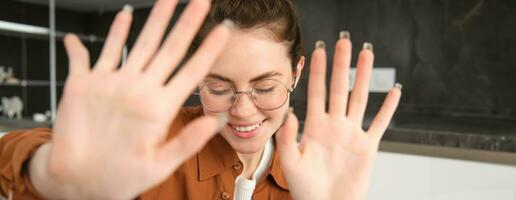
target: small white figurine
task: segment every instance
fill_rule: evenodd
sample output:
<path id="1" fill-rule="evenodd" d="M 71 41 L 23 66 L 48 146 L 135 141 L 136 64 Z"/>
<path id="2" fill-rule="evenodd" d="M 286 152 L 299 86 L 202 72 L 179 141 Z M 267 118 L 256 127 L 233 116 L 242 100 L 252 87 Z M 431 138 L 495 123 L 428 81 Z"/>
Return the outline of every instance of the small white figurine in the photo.
<path id="1" fill-rule="evenodd" d="M 12 67 L 8 67 L 7 69 L 6 76 L 7 78 L 11 78 L 14 77 L 13 68 Z"/>
<path id="2" fill-rule="evenodd" d="M 33 116 L 33 121 L 38 122 L 44 122 L 49 120 L 51 116 L 51 115 L 50 111 L 47 110 L 44 114 L 42 113 L 35 113 Z"/>
<path id="3" fill-rule="evenodd" d="M 21 81 L 18 79 L 14 77 L 10 77 L 6 79 L 5 78 L 5 82 L 6 84 L 15 85 L 21 84 Z"/>
<path id="4" fill-rule="evenodd" d="M 20 82 L 20 80 L 14 77 L 13 69 L 12 67 L 8 67 L 6 72 L 4 66 L 0 66 L 0 83 L 15 84 L 19 84 Z"/>
<path id="5" fill-rule="evenodd" d="M 2 99 L 2 108 L 4 115 L 6 115 L 11 119 L 15 117 L 18 119 L 22 119 L 23 102 L 22 101 L 18 96 L 15 96 L 10 98 L 4 97 Z"/>
<path id="6" fill-rule="evenodd" d="M 47 117 L 44 114 L 40 113 L 35 113 L 33 116 L 33 121 L 38 122 L 43 122 L 47 121 Z"/>

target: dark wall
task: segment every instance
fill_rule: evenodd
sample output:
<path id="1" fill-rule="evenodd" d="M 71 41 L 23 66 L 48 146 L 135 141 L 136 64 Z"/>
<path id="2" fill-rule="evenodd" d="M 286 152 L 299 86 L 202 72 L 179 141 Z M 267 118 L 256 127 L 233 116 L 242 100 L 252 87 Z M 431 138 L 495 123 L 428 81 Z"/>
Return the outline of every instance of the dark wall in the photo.
<path id="1" fill-rule="evenodd" d="M 421 113 L 432 113 L 452 115 L 476 115 L 516 118 L 516 79 L 512 78 L 516 73 L 516 1 L 508 0 L 489 1 L 481 0 L 424 0 L 420 1 L 398 0 L 385 1 L 371 0 L 298 0 L 294 2 L 299 10 L 308 61 L 315 42 L 320 39 L 326 41 L 331 60 L 334 45 L 340 30 L 350 30 L 354 48 L 352 65 L 355 66 L 357 54 L 363 42 L 372 42 L 374 46 L 376 67 L 394 67 L 397 71 L 397 80 L 403 84 L 403 98 L 398 112 Z M 0 36 L 0 42 L 13 47 L 8 50 L 0 48 L 0 64 L 15 65 L 22 65 L 23 55 L 28 56 L 29 77 L 41 79 L 47 78 L 48 70 L 47 41 L 27 42 L 27 50 L 22 50 L 22 39 L 16 37 Z M 106 35 L 116 12 L 82 14 L 59 10 L 57 23 L 60 30 Z M 0 20 L 17 21 L 47 26 L 47 8 L 20 4 L 2 0 L 0 4 Z M 308 69 L 306 70 L 292 101 L 300 118 L 304 118 L 306 103 L 306 90 Z M 136 9 L 128 46 L 134 42 L 146 19 L 150 9 Z M 369 112 L 374 113 L 383 101 L 385 94 L 370 94 Z M 58 75 L 61 80 L 66 74 L 66 57 L 61 46 L 58 57 L 59 65 Z M 101 48 L 101 43 L 86 43 L 92 52 L 92 60 L 96 60 Z M 175 17 L 185 6 L 180 5 Z M 19 51 L 28 53 L 15 54 Z"/>
<path id="2" fill-rule="evenodd" d="M 462 115 L 479 115 L 516 118 L 516 79 L 513 78 L 516 73 L 516 1 L 506 0 L 493 1 L 475 0 L 428 0 L 420 1 L 398 0 L 387 1 L 369 0 L 325 0 L 319 1 L 299 0 L 295 2 L 299 9 L 308 49 L 313 49 L 313 44 L 318 38 L 332 44 L 336 39 L 339 30 L 350 30 L 353 42 L 355 59 L 363 41 L 368 41 L 374 43 L 375 67 L 395 67 L 397 71 L 397 80 L 404 85 L 402 102 L 398 112 L 425 112 Z M 376 109 L 383 99 L 383 95 L 372 94 L 371 109 Z"/>

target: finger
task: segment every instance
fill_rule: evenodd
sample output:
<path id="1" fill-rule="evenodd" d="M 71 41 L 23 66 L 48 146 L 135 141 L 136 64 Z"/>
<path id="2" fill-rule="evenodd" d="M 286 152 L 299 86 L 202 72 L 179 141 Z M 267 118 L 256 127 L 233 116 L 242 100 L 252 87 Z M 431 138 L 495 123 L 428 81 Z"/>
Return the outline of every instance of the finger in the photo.
<path id="1" fill-rule="evenodd" d="M 210 1 L 202 0 L 197 0 L 195 1 L 191 1 L 190 5 L 185 10 L 163 45 L 161 49 L 156 55 L 156 58 L 152 61 L 147 70 L 146 76 L 151 78 L 153 80 L 162 83 L 166 81 L 171 73 L 182 59 L 186 53 L 193 39 L 203 22 L 210 8 Z"/>
<path id="2" fill-rule="evenodd" d="M 375 140 L 379 142 L 389 125 L 392 118 L 399 103 L 401 96 L 401 88 L 402 88 L 401 84 L 397 84 L 388 94 L 380 110 L 373 120 L 369 129 L 368 134 L 375 138 Z"/>
<path id="3" fill-rule="evenodd" d="M 308 96 L 307 117 L 315 114 L 325 113 L 326 85 L 325 81 L 326 71 L 326 58 L 325 45 L 323 41 L 316 41 L 316 48 L 313 53 L 310 66 L 310 70 L 308 86 Z"/>
<path id="4" fill-rule="evenodd" d="M 229 20 L 224 20 L 223 24 L 215 27 L 191 58 L 177 74 L 174 78 L 169 81 L 166 86 L 167 94 L 170 99 L 177 99 L 171 102 L 177 105 L 170 105 L 173 107 L 180 107 L 187 98 L 191 95 L 193 90 L 206 75 L 218 56 L 222 51 L 229 37 L 231 27 L 233 27 L 233 23 Z"/>
<path id="5" fill-rule="evenodd" d="M 140 72 L 154 55 L 160 44 L 167 27 L 168 27 L 171 17 L 177 4 L 178 0 L 158 0 L 154 6 L 146 22 L 142 31 L 130 53 L 128 57 L 126 66 L 121 70 L 126 70 L 130 72 Z"/>
<path id="6" fill-rule="evenodd" d="M 334 59 L 333 71 L 332 75 L 330 92 L 329 107 L 329 113 L 332 114 L 342 116 L 346 116 L 346 113 L 349 89 L 349 71 L 351 59 L 351 43 L 349 39 L 349 32 L 344 32 L 344 31 L 340 33 L 340 38 L 336 45 Z"/>
<path id="7" fill-rule="evenodd" d="M 90 69 L 90 60 L 89 53 L 87 49 L 76 35 L 72 34 L 67 34 L 65 37 L 64 42 L 69 62 L 69 76 L 81 75 L 89 73 Z"/>
<path id="8" fill-rule="evenodd" d="M 288 168 L 292 167 L 300 158 L 301 154 L 298 147 L 297 140 L 298 126 L 299 126 L 297 118 L 294 113 L 289 112 L 286 120 L 282 127 L 277 131 L 276 138 L 278 143 L 277 147 L 280 155 L 282 165 Z"/>
<path id="9" fill-rule="evenodd" d="M 115 70 L 119 65 L 123 49 L 125 45 L 129 32 L 132 20 L 132 12 L 133 8 L 127 4 L 123 9 L 123 10 L 118 13 L 114 20 L 100 56 L 93 71 L 103 72 L 107 72 Z"/>
<path id="10" fill-rule="evenodd" d="M 364 115 L 367 105 L 368 98 L 369 92 L 369 85 L 373 66 L 374 56 L 372 49 L 372 45 L 369 43 L 364 43 L 363 49 L 360 53 L 357 65 L 357 69 L 355 83 L 351 95 L 348 110 L 348 116 L 352 123 L 358 124 L 361 128 Z"/>
<path id="11" fill-rule="evenodd" d="M 223 114 L 217 117 L 209 116 L 199 118 L 190 123 L 184 128 L 180 132 L 177 136 L 166 143 L 158 150 L 157 159 L 159 165 L 165 171 L 170 172 L 201 149 L 217 132 L 220 128 L 226 125 L 227 121 L 227 115 Z"/>

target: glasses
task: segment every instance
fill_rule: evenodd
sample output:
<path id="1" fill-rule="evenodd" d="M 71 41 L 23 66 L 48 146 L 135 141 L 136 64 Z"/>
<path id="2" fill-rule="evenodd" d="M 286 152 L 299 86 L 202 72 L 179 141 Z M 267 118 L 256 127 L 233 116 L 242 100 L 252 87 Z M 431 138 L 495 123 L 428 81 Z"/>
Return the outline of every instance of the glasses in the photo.
<path id="1" fill-rule="evenodd" d="M 229 110 L 234 104 L 239 94 L 247 94 L 256 106 L 258 108 L 262 110 L 273 110 L 283 106 L 286 102 L 289 95 L 293 90 L 278 80 L 270 79 L 265 79 L 254 83 L 250 91 L 236 91 L 230 83 L 222 81 L 213 81 L 202 84 L 194 94 L 200 96 L 201 102 L 205 108 L 213 112 L 224 112 Z"/>

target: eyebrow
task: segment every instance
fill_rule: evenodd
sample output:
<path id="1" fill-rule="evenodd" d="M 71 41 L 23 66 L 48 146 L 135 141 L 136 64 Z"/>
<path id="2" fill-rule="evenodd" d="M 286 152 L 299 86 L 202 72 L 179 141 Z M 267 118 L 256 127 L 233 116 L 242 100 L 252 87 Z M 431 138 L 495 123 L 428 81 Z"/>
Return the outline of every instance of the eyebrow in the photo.
<path id="1" fill-rule="evenodd" d="M 277 72 L 271 71 L 262 74 L 251 79 L 250 82 L 254 82 L 268 78 L 275 76 L 282 76 L 282 74 Z M 219 80 L 229 82 L 233 82 L 232 80 L 226 77 L 222 76 L 218 74 L 211 73 L 206 76 L 209 78 L 217 79 Z"/>

